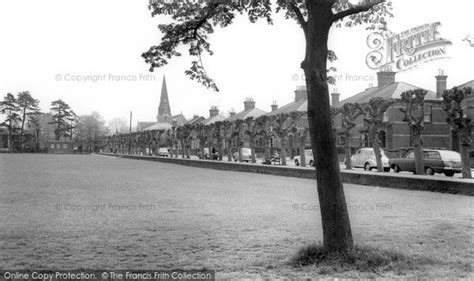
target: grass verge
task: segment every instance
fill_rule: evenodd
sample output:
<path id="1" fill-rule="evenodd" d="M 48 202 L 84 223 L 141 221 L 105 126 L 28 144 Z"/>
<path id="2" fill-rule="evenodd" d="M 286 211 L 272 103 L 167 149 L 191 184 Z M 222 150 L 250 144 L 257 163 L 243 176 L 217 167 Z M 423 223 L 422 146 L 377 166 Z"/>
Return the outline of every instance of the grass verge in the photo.
<path id="1" fill-rule="evenodd" d="M 427 266 L 435 266 L 444 262 L 421 256 L 407 255 L 391 250 L 379 249 L 367 246 L 355 246 L 353 250 L 347 255 L 340 253 L 329 252 L 324 249 L 322 245 L 317 244 L 313 244 L 300 249 L 298 252 L 290 261 L 290 265 L 297 268 L 306 267 L 313 267 L 319 274 L 326 275 L 332 275 L 338 273 L 349 272 L 353 272 L 381 274 L 391 272 L 397 275 L 403 275 L 422 270 Z M 470 273 L 470 265 L 467 269 L 463 264 L 463 269 Z"/>

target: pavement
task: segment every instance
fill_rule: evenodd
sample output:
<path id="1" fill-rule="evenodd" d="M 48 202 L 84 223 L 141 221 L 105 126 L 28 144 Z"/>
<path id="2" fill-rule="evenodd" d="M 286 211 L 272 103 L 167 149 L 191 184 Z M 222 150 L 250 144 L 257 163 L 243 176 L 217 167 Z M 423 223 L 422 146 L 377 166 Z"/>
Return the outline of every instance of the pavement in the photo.
<path id="1" fill-rule="evenodd" d="M 453 177 L 447 177 L 443 174 L 436 173 L 432 176 L 426 175 L 415 175 L 411 172 L 405 172 L 395 173 L 391 169 L 390 174 L 394 176 L 400 175 L 403 176 L 409 176 L 427 178 L 440 177 L 444 179 L 452 179 L 454 178 L 461 179 L 464 181 L 472 181 L 474 184 L 474 179 L 462 179 L 462 174 L 460 173 L 455 174 Z M 359 173 L 378 173 L 376 170 L 366 171 L 362 168 L 352 168 L 352 170 L 346 170 L 346 166 L 344 162 L 339 162 L 341 172 L 342 171 L 353 171 Z M 312 169 L 314 168 L 308 165 L 306 167 L 296 166 L 294 161 L 287 157 L 287 163 L 286 167 L 304 169 Z M 257 162 L 253 163 L 242 162 L 239 164 L 248 165 L 261 165 L 263 158 L 256 158 Z M 194 160 L 199 160 L 198 156 L 191 155 L 190 158 Z M 227 162 L 227 157 L 224 157 L 224 162 Z M 474 177 L 474 167 L 471 172 Z M 201 160 L 204 161 L 213 161 L 211 160 Z M 180 155 L 178 158 L 182 158 Z M 232 162 L 235 163 L 237 162 Z"/>

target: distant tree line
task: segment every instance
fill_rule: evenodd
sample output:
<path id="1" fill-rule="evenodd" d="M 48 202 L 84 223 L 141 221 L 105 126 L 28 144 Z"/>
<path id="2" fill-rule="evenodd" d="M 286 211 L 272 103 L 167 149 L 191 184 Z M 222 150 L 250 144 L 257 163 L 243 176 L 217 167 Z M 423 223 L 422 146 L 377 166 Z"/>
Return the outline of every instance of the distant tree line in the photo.
<path id="1" fill-rule="evenodd" d="M 96 148 L 101 138 L 107 135 L 109 131 L 102 116 L 97 111 L 87 115 L 77 115 L 66 102 L 60 99 L 56 100 L 51 103 L 49 112 L 41 112 L 39 106 L 39 100 L 34 98 L 29 91 L 18 92 L 16 96 L 10 93 L 6 94 L 0 102 L 1 121 L 0 126 L 6 129 L 7 133 L 6 142 L 1 146 L 5 146 L 11 152 L 38 152 L 46 150 L 46 145 L 49 141 L 56 140 L 65 140 L 73 142 L 78 149 L 90 152 Z M 116 118 L 114 128 L 118 132 L 123 132 L 121 124 L 121 119 Z"/>

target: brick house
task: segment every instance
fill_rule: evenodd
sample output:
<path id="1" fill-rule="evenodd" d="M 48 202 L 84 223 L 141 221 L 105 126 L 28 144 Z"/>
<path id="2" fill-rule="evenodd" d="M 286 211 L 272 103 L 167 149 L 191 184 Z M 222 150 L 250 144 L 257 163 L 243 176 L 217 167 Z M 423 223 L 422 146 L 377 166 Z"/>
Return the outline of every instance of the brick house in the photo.
<path id="1" fill-rule="evenodd" d="M 252 117 L 255 119 L 261 116 L 266 114 L 267 112 L 256 107 L 255 105 L 256 103 L 253 98 L 247 98 L 244 102 L 244 110 L 240 112 L 236 113 L 231 113 L 230 116 L 224 121 L 233 122 L 234 122 L 238 120 L 245 120 L 250 117 Z M 244 135 L 242 139 L 243 143 L 243 147 L 250 147 L 250 140 L 249 136 L 245 135 Z M 230 145 L 235 150 L 238 146 L 234 139 Z M 260 148 L 260 146 L 256 140 L 257 144 L 256 148 Z"/>
<path id="2" fill-rule="evenodd" d="M 333 94 L 333 106 L 337 107 L 341 107 L 346 103 L 365 103 L 374 97 L 381 97 L 385 99 L 393 99 L 397 102 L 386 111 L 384 118 L 384 123 L 380 135 L 381 148 L 392 149 L 412 147 L 410 129 L 404 120 L 403 122 L 404 114 L 399 110 L 405 107 L 401 99 L 401 94 L 406 91 L 422 88 L 403 82 L 396 82 L 395 79 L 396 72 L 386 71 L 377 73 L 378 79 L 378 86 L 369 88 L 353 96 L 341 101 L 338 100 L 337 94 Z M 428 90 L 425 99 L 425 109 L 424 122 L 425 126 L 423 137 L 425 147 L 431 147 L 444 148 L 448 149 L 452 147 L 452 140 L 450 128 L 446 121 L 446 114 L 443 109 L 442 93 L 447 89 L 447 76 L 442 73 L 436 77 L 436 93 Z M 365 147 L 371 147 L 372 145 L 368 136 L 368 129 L 361 115 L 356 121 L 356 127 L 352 129 L 350 140 L 352 147 L 356 148 Z M 337 146 L 342 147 L 346 141 L 342 133 L 342 119 L 340 114 L 335 117 L 334 123 L 337 133 Z"/>
<path id="3" fill-rule="evenodd" d="M 289 114 L 293 112 L 300 112 L 304 114 L 298 123 L 298 128 L 309 128 L 309 125 L 306 113 L 308 104 L 306 86 L 298 86 L 294 93 L 294 101 L 279 108 L 275 103 L 271 106 L 273 110 L 265 115 L 270 116 L 276 116 L 280 114 Z M 290 159 L 299 154 L 300 141 L 298 136 L 291 133 L 289 133 L 287 148 Z M 271 148 L 280 148 L 280 141 L 278 137 L 274 136 L 271 141 Z M 309 136 L 306 140 L 305 147 L 307 149 L 311 149 L 311 144 Z"/>
<path id="4" fill-rule="evenodd" d="M 474 94 L 469 95 L 465 97 L 465 98 L 462 103 L 462 108 L 465 115 L 472 120 L 470 124 L 471 126 L 471 139 L 474 140 Z M 452 145 L 451 149 L 454 150 L 459 151 L 459 139 L 453 131 L 451 135 L 452 140 L 452 142 L 451 140 Z M 470 87 L 474 90 L 474 80 L 470 81 L 458 86 L 458 88 L 465 88 Z M 474 158 L 474 149 L 472 145 L 471 146 L 471 158 Z"/>

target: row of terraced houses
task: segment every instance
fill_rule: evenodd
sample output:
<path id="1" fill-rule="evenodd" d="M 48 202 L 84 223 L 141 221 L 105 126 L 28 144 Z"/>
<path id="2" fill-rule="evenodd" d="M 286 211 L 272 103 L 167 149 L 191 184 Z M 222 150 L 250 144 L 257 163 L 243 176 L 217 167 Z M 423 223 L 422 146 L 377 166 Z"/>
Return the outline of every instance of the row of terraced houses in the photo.
<path id="1" fill-rule="evenodd" d="M 332 107 L 341 107 L 346 103 L 364 103 L 375 97 L 381 97 L 385 99 L 393 99 L 397 102 L 387 110 L 384 117 L 384 123 L 380 133 L 380 143 L 383 148 L 392 149 L 407 148 L 411 146 L 411 138 L 409 128 L 403 119 L 404 115 L 399 109 L 405 107 L 401 101 L 401 94 L 409 90 L 420 89 L 420 87 L 403 82 L 396 81 L 396 73 L 389 71 L 377 72 L 377 86 L 371 87 L 344 100 L 339 100 L 340 93 L 331 93 Z M 208 117 L 194 115 L 192 119 L 188 120 L 181 114 L 172 116 L 170 107 L 165 77 L 163 81 L 160 103 L 156 122 L 138 122 L 136 131 L 159 130 L 167 130 L 174 126 L 181 126 L 185 124 L 196 124 L 200 123 L 207 125 L 220 121 L 234 121 L 239 119 L 244 120 L 251 116 L 255 118 L 265 115 L 271 116 L 296 112 L 307 112 L 307 99 L 305 86 L 300 86 L 294 92 L 294 101 L 281 107 L 274 103 L 268 112 L 256 107 L 256 102 L 248 97 L 244 102 L 244 110 L 238 113 L 232 112 L 227 116 L 222 115 L 216 105 L 210 108 Z M 459 140 L 457 136 L 446 122 L 446 114 L 442 108 L 443 104 L 442 94 L 448 87 L 448 76 L 441 71 L 434 79 L 435 91 L 428 90 L 425 99 L 424 121 L 425 129 L 423 136 L 425 147 L 452 149 L 459 152 Z M 361 115 L 356 121 L 356 127 L 352 129 L 352 134 L 349 140 L 344 139 L 342 132 L 342 116 L 337 115 L 334 121 L 337 138 L 337 145 L 342 148 L 346 141 L 350 141 L 352 148 L 372 147 L 368 133 L 368 129 Z M 288 155 L 292 157 L 299 154 L 299 143 L 298 136 L 290 134 L 288 142 Z M 464 102 L 464 112 L 470 116 L 474 116 L 474 98 L 471 94 Z M 263 139 L 258 137 L 254 140 L 257 154 L 263 153 L 264 149 Z M 279 141 L 276 136 L 270 143 L 273 150 L 279 150 Z M 456 87 L 474 87 L 474 79 Z M 200 149 L 199 141 L 197 137 L 192 143 L 191 149 Z M 244 146 L 249 147 L 249 138 L 244 138 Z M 308 122 L 304 120 L 298 125 L 308 127 Z M 308 138 L 306 143 L 307 149 L 310 145 Z M 231 143 L 232 147 L 236 147 L 236 143 Z"/>

